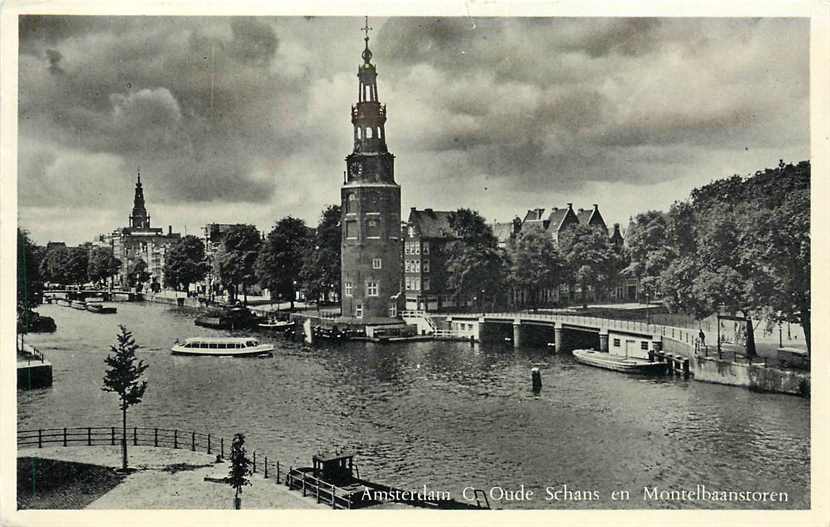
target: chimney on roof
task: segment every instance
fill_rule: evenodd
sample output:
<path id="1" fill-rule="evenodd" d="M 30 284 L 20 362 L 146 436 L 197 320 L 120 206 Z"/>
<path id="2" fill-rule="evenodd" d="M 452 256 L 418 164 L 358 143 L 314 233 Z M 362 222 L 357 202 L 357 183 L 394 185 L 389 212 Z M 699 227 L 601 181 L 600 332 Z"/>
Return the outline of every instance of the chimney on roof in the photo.
<path id="1" fill-rule="evenodd" d="M 582 213 L 583 211 L 584 213 L 584 209 L 580 208 L 579 207 L 578 212 Z"/>
<path id="2" fill-rule="evenodd" d="M 614 223 L 614 231 L 615 233 L 619 233 L 620 231 L 620 224 L 618 223 Z"/>
<path id="3" fill-rule="evenodd" d="M 431 208 L 425 208 L 424 211 L 429 214 L 432 215 L 433 213 L 433 209 Z"/>
<path id="4" fill-rule="evenodd" d="M 593 206 L 594 210 L 598 210 L 598 204 L 594 203 L 596 204 L 593 204 Z"/>
<path id="5" fill-rule="evenodd" d="M 571 210 L 573 209 L 572 204 L 573 203 L 567 203 L 568 209 Z"/>
<path id="6" fill-rule="evenodd" d="M 172 235 L 172 225 L 168 225 L 168 234 L 171 235 Z"/>
<path id="7" fill-rule="evenodd" d="M 417 210 L 417 208 L 413 206 L 410 210 L 412 211 L 410 212 L 416 212 Z"/>

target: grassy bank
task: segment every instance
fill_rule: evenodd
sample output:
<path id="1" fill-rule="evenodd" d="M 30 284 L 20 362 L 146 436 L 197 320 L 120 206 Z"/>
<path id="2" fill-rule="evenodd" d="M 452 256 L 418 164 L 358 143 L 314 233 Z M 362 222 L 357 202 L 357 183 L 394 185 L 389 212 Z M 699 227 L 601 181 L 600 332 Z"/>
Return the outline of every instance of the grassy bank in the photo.
<path id="1" fill-rule="evenodd" d="M 120 484 L 125 476 L 117 474 L 113 468 L 83 463 L 35 457 L 25 457 L 17 459 L 17 509 L 82 509 Z"/>

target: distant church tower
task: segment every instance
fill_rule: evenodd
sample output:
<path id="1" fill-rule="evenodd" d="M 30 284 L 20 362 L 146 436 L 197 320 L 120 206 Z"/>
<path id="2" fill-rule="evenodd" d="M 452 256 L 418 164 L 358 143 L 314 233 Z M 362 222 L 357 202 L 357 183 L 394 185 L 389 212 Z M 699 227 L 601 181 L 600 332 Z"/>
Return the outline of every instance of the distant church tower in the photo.
<path id="1" fill-rule="evenodd" d="M 347 169 L 341 191 L 342 216 L 341 220 L 342 270 L 342 316 L 357 318 L 389 317 L 391 313 L 392 297 L 398 294 L 400 289 L 401 258 L 400 241 L 400 186 L 394 181 L 394 157 L 387 149 L 385 132 L 386 108 L 379 103 L 375 66 L 371 63 L 372 53 L 369 48 L 368 20 L 363 29 L 365 33 L 365 48 L 362 54 L 363 62 L 358 69 L 359 88 L 357 104 L 351 108 L 351 119 L 354 129 L 354 150 L 346 159 Z"/>
<path id="2" fill-rule="evenodd" d="M 150 217 L 147 213 L 145 206 L 145 202 L 144 198 L 143 189 L 140 177 L 140 172 L 138 172 L 137 181 L 135 189 L 134 204 L 131 215 L 129 218 L 129 228 L 137 230 L 145 230 L 150 228 Z"/>

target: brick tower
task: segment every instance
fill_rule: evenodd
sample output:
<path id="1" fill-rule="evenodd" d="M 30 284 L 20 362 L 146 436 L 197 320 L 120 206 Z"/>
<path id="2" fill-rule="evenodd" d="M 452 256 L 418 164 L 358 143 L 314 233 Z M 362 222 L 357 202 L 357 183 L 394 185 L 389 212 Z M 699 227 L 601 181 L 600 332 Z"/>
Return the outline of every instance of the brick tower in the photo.
<path id="1" fill-rule="evenodd" d="M 366 319 L 395 315 L 393 298 L 400 292 L 400 186 L 394 181 L 394 156 L 387 150 L 385 130 L 386 107 L 380 104 L 378 97 L 376 67 L 371 63 L 372 53 L 369 48 L 368 21 L 363 29 L 365 33 L 365 48 L 362 54 L 363 62 L 358 69 L 359 90 L 357 103 L 351 107 L 351 120 L 354 130 L 354 150 L 346 158 L 346 170 L 341 190 L 342 222 L 341 242 L 342 248 L 342 317 Z"/>

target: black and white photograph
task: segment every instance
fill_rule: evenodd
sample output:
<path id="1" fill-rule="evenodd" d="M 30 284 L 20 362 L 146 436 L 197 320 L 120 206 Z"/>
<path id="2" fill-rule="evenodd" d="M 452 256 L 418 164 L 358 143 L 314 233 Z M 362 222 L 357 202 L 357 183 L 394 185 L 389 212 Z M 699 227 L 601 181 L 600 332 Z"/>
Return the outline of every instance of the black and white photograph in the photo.
<path id="1" fill-rule="evenodd" d="M 454 510 L 467 522 L 492 522 L 486 510 L 544 510 L 548 524 L 565 511 L 787 511 L 803 525 L 826 524 L 825 467 L 815 467 L 817 413 L 828 380 L 821 318 L 812 326 L 811 239 L 823 235 L 811 220 L 812 108 L 821 95 L 815 89 L 815 26 L 828 16 L 826 6 L 787 15 L 679 16 L 482 12 L 392 14 L 373 4 L 344 12 L 239 13 L 82 12 L 7 6 L 4 16 L 4 98 L 4 168 L 3 282 L 15 291 L 16 391 L 10 373 L 11 335 L 4 331 L 4 433 L 10 450 L 4 457 L 4 524 L 31 525 L 38 511 L 227 510 L 226 522 L 252 511 L 289 511 L 330 511 L 329 522 L 354 521 L 345 510 L 394 510 L 384 523 L 420 510 Z M 11 331 L 11 289 L 2 294 L 3 328 Z"/>

